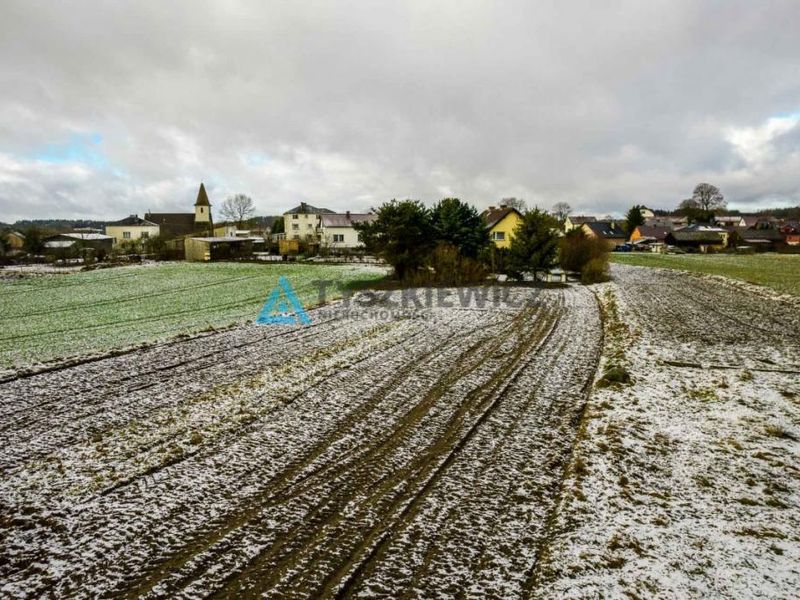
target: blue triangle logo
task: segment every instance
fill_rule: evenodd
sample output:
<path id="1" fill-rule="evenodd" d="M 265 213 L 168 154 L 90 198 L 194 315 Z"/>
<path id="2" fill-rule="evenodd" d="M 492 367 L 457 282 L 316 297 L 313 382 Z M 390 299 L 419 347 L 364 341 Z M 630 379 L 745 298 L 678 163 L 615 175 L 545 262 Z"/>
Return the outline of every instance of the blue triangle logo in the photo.
<path id="1" fill-rule="evenodd" d="M 268 298 L 255 321 L 256 325 L 309 325 L 313 322 L 303 307 L 290 283 L 285 277 L 281 276 L 276 287 L 272 289 Z"/>

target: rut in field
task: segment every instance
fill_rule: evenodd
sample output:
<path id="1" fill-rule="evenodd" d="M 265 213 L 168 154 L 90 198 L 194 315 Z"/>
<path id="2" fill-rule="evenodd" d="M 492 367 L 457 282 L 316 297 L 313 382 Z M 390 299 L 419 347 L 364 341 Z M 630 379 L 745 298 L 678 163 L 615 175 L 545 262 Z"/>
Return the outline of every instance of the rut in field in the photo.
<path id="1" fill-rule="evenodd" d="M 247 326 L 0 384 L 0 463 L 5 514 L 26 515 L 21 522 L 2 521 L 8 557 L 0 572 L 8 591 L 25 594 L 125 595 L 154 597 L 265 594 L 271 596 L 440 594 L 521 595 L 533 570 L 598 359 L 601 329 L 595 298 L 587 288 L 541 290 L 514 288 L 515 306 L 469 306 L 427 309 L 427 319 L 399 317 L 385 321 L 316 319 L 312 327 L 284 329 Z"/>

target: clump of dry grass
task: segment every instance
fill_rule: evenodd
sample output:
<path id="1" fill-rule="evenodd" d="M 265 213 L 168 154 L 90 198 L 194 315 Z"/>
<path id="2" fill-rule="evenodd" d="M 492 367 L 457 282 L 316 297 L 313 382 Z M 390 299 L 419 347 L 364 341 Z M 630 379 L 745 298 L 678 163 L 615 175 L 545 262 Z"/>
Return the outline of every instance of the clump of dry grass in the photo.
<path id="1" fill-rule="evenodd" d="M 780 439 L 785 439 L 794 441 L 798 441 L 797 435 L 792 431 L 785 427 L 781 425 L 774 424 L 772 425 L 767 425 L 765 428 L 765 432 L 768 436 L 773 437 Z"/>

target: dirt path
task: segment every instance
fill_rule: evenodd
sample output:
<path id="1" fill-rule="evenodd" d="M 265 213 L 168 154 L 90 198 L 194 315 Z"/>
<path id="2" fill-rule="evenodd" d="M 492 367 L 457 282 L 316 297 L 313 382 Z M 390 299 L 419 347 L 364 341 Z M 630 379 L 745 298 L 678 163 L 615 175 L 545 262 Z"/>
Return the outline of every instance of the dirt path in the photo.
<path id="1" fill-rule="evenodd" d="M 558 290 L 515 289 L 512 299 L 529 301 L 520 308 L 468 306 L 424 309 L 427 319 L 398 317 L 388 321 L 326 319 L 317 311 L 311 328 L 243 327 L 0 384 L 0 533 L 3 545 L 0 591 L 11 596 L 69 595 L 188 596 L 266 595 L 278 597 L 458 594 L 501 596 L 523 595 L 555 499 L 598 358 L 601 330 L 595 298 L 587 288 Z"/>

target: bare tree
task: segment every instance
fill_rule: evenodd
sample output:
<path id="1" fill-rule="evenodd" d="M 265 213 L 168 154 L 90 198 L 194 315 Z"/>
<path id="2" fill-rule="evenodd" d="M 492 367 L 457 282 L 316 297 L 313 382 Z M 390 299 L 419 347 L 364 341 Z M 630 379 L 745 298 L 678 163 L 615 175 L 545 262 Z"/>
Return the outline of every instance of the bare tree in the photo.
<path id="1" fill-rule="evenodd" d="M 692 199 L 698 208 L 706 212 L 718 209 L 724 209 L 726 205 L 723 195 L 717 187 L 707 183 L 699 183 L 694 189 Z"/>
<path id="2" fill-rule="evenodd" d="M 500 204 L 508 207 L 513 208 L 523 213 L 526 212 L 527 208 L 526 202 L 520 198 L 511 197 L 507 198 L 503 198 Z"/>
<path id="3" fill-rule="evenodd" d="M 255 210 L 253 202 L 251 198 L 243 194 L 237 194 L 226 199 L 222 205 L 221 210 L 221 214 L 226 220 L 235 221 L 240 229 L 243 225 L 244 221 L 253 216 Z"/>
<path id="4" fill-rule="evenodd" d="M 565 202 L 559 202 L 554 204 L 551 210 L 551 214 L 557 218 L 561 222 L 565 221 L 567 217 L 572 210 L 571 206 Z"/>

